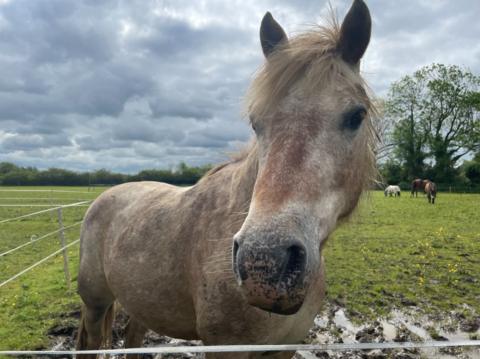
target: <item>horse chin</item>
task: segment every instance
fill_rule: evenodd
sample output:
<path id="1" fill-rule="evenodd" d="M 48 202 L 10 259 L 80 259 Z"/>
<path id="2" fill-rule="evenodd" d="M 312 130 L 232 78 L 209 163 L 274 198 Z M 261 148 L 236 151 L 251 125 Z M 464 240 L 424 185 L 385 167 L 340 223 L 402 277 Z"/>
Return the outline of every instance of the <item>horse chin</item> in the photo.
<path id="1" fill-rule="evenodd" d="M 285 307 L 281 304 L 279 303 L 275 303 L 271 306 L 265 307 L 267 306 L 251 304 L 254 306 L 267 312 L 282 315 L 291 315 L 295 314 L 299 311 L 303 304 L 303 300 L 302 302 L 289 307 Z"/>
<path id="2" fill-rule="evenodd" d="M 271 313 L 283 315 L 292 315 L 298 312 L 304 303 L 305 295 L 306 294 L 302 291 L 296 295 L 292 296 L 282 296 L 274 298 L 267 298 L 263 296 L 256 296 L 258 295 L 248 296 L 247 294 L 247 300 L 250 305 L 268 312 Z"/>

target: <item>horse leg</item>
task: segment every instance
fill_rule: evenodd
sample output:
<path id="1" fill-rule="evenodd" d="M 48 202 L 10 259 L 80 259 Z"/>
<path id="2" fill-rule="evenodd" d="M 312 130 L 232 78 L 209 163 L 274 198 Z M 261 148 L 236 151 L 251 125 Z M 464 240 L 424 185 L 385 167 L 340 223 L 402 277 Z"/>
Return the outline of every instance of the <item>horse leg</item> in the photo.
<path id="1" fill-rule="evenodd" d="M 109 347 L 111 344 L 111 328 L 114 317 L 114 302 L 107 305 L 90 306 L 84 305 L 82 309 L 82 314 L 81 321 L 78 333 L 76 349 L 79 350 L 93 350 L 100 349 L 101 346 Z M 77 359 L 94 359 L 98 356 L 94 354 L 81 354 L 76 356 Z"/>
<path id="2" fill-rule="evenodd" d="M 129 321 L 126 328 L 125 348 L 138 348 L 142 346 L 144 336 L 147 330 L 142 324 L 132 317 L 130 317 Z M 130 355 L 126 355 L 126 358 L 131 359 L 140 359 L 142 355 L 140 354 L 132 354 Z"/>

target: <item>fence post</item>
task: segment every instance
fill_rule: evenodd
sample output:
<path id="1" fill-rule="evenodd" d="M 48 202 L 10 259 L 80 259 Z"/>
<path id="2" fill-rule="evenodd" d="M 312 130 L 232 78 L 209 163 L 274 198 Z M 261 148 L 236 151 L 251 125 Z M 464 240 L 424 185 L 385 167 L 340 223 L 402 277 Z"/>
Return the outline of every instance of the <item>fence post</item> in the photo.
<path id="1" fill-rule="evenodd" d="M 50 205 L 53 207 L 52 191 L 51 189 L 48 195 Z M 50 217 L 50 221 L 53 222 L 54 220 L 54 215 L 53 211 L 50 211 L 49 213 Z"/>
<path id="2" fill-rule="evenodd" d="M 57 210 L 59 227 L 59 238 L 62 249 L 66 245 L 65 240 L 64 229 L 63 222 L 62 209 L 60 206 Z M 71 280 L 68 265 L 68 258 L 67 249 L 63 249 L 62 254 L 63 252 L 63 259 L 65 278 L 67 285 L 68 290 L 72 289 L 71 288 Z"/>

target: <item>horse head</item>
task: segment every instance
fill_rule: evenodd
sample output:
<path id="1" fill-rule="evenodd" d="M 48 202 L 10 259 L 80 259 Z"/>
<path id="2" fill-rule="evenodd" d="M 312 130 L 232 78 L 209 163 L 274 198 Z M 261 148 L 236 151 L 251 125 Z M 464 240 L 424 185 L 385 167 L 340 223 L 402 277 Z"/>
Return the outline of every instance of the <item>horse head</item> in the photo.
<path id="1" fill-rule="evenodd" d="M 369 43 L 371 28 L 371 20 L 367 6 L 362 0 L 355 0 L 341 26 L 336 25 L 332 28 L 320 28 L 289 40 L 283 29 L 268 12 L 262 20 L 260 31 L 261 44 L 266 60 L 263 68 L 254 80 L 247 96 L 250 121 L 256 136 L 258 159 L 258 172 L 247 217 L 239 231 L 235 234 L 233 244 L 233 268 L 237 281 L 250 304 L 265 310 L 281 314 L 294 314 L 301 307 L 310 285 L 319 272 L 322 246 L 339 221 L 349 215 L 356 206 L 363 189 L 370 181 L 374 165 L 372 150 L 374 138 L 369 114 L 374 110 L 359 72 L 359 63 Z"/>

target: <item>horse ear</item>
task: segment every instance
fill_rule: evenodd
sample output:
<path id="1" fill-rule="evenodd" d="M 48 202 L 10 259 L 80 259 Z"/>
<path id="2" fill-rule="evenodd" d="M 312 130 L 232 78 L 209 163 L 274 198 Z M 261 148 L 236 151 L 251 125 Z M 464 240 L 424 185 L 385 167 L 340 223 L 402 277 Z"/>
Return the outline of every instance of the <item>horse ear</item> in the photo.
<path id="1" fill-rule="evenodd" d="M 371 19 L 369 10 L 363 0 L 354 0 L 354 1 L 341 26 L 339 43 L 338 44 L 338 49 L 344 61 L 345 61 L 351 65 L 357 66 L 360 60 L 364 54 L 369 44 L 371 33 Z"/>
<path id="2" fill-rule="evenodd" d="M 269 11 L 264 16 L 261 23 L 260 32 L 260 39 L 263 52 L 266 58 L 281 44 L 287 43 L 288 41 L 287 35 L 283 29 L 276 21 L 273 17 Z"/>

